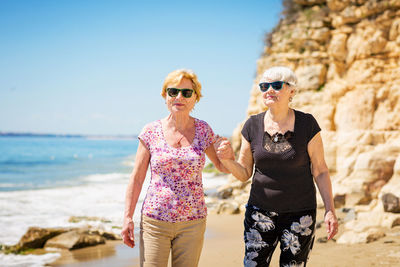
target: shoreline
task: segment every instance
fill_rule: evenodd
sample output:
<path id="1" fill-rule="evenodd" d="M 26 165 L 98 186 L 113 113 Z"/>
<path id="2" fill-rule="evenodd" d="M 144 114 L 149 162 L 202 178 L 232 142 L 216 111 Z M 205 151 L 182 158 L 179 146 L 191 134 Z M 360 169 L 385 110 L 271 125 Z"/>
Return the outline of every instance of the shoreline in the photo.
<path id="1" fill-rule="evenodd" d="M 100 267 L 117 266 L 139 266 L 139 252 L 138 248 L 132 249 L 124 245 L 122 241 L 118 240 L 119 241 L 108 241 L 104 244 L 70 251 L 66 250 L 58 251 L 61 255 L 57 260 L 47 265 L 57 267 L 57 266 L 70 267 L 96 266 Z"/>
<path id="2" fill-rule="evenodd" d="M 86 182 L 82 184 L 47 188 L 36 190 L 27 190 L 4 192 L 0 193 L 0 199 L 4 204 L 4 208 L 1 212 L 2 216 L 0 221 L 7 231 L 3 231 L 0 235 L 0 245 L 9 246 L 15 246 L 27 232 L 30 227 L 49 228 L 71 228 L 92 227 L 111 232 L 121 233 L 116 229 L 122 225 L 122 212 L 124 208 L 124 197 L 129 175 L 124 173 L 107 172 L 103 174 L 99 173 L 86 175 L 79 179 Z M 67 251 L 47 250 L 40 248 L 20 254 L 10 254 L 0 253 L 0 266 L 46 266 L 58 263 L 57 257 L 62 254 L 61 259 L 70 259 L 64 263 L 75 264 L 83 261 L 87 263 L 101 259 L 101 263 L 111 257 L 118 263 L 121 259 L 138 257 L 139 251 L 126 250 L 123 246 L 119 247 L 117 243 L 111 243 L 109 239 L 106 244 L 75 250 L 71 252 Z M 205 192 L 209 194 L 214 194 L 219 186 L 228 182 L 226 176 L 218 176 L 208 173 L 203 173 L 203 184 Z M 146 177 L 134 216 L 135 225 L 139 225 L 139 217 L 143 199 L 150 179 Z M 81 217 L 84 219 L 77 221 L 69 221 L 73 217 Z M 17 205 L 20 211 L 14 212 Z M 115 244 L 109 247 L 108 244 Z M 68 199 L 68 205 L 65 204 Z"/>
<path id="3" fill-rule="evenodd" d="M 243 214 L 232 215 L 222 214 L 209 214 L 207 217 L 207 224 L 203 248 L 199 263 L 199 266 L 242 266 L 242 256 L 244 249 L 244 244 L 242 241 L 243 229 L 238 230 L 238 228 L 242 228 Z M 105 267 L 110 266 L 139 267 L 139 248 L 137 244 L 133 249 L 128 247 L 121 241 L 107 241 L 106 244 L 69 251 L 60 251 L 61 257 L 47 266 L 60 267 Z M 135 243 L 138 244 L 138 234 L 135 237 Z M 229 253 L 226 252 L 227 244 L 229 244 Z"/>
<path id="4" fill-rule="evenodd" d="M 349 245 L 337 244 L 333 241 L 329 241 L 325 243 L 321 243 L 326 235 L 325 225 L 322 223 L 322 227 L 316 230 L 315 242 L 307 266 L 312 267 L 343 267 L 366 266 L 400 266 L 400 227 L 395 227 L 388 232 L 387 236 L 377 241 L 365 244 Z M 243 220 L 244 214 L 231 215 L 219 214 L 221 215 L 209 214 L 207 218 L 207 225 L 203 249 L 198 267 L 221 266 L 243 266 L 244 247 L 243 236 Z M 133 249 L 126 246 L 120 241 L 110 241 L 103 245 L 76 250 L 63 252 L 60 258 L 48 266 L 76 267 L 97 266 L 103 267 L 108 266 L 139 267 L 139 250 L 137 246 Z M 272 257 L 271 266 L 278 266 L 279 258 L 279 244 Z M 319 209 L 317 213 L 317 223 L 323 221 L 323 210 Z M 339 230 L 339 235 L 344 231 L 344 227 L 341 223 Z M 338 217 L 342 218 L 346 215 L 338 213 Z"/>

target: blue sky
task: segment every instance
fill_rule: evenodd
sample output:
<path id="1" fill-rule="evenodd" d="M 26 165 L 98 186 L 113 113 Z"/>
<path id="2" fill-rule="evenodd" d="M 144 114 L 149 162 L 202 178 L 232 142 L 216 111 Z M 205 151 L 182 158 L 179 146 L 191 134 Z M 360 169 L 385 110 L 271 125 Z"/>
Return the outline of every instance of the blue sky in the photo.
<path id="1" fill-rule="evenodd" d="M 282 6 L 280 1 L 253 0 L 209 1 L 101 1 L 93 0 L 75 1 L 71 0 L 45 1 L 1 0 L 0 8 L 0 131 L 81 134 L 137 134 L 146 123 L 167 116 L 168 112 L 160 93 L 163 80 L 168 73 L 178 68 L 190 68 L 196 72 L 203 87 L 202 92 L 204 96 L 196 106 L 192 115 L 208 122 L 217 134 L 230 135 L 239 122 L 245 119 L 250 92 L 256 70 L 256 61 L 263 52 L 264 36 L 278 23 Z"/>

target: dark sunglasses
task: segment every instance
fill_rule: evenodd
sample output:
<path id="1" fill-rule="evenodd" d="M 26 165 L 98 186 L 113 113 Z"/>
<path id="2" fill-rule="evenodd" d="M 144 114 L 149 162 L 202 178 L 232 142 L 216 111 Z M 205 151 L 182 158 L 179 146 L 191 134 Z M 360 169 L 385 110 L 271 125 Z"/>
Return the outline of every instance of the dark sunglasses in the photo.
<path id="1" fill-rule="evenodd" d="M 261 83 L 259 85 L 260 89 L 262 92 L 266 92 L 270 86 L 275 90 L 278 91 L 282 89 L 283 88 L 283 84 L 289 84 L 289 83 L 282 81 L 274 81 L 276 82 L 268 83 L 267 82 Z"/>
<path id="2" fill-rule="evenodd" d="M 190 98 L 192 95 L 194 91 L 193 89 L 184 89 L 170 88 L 166 88 L 167 92 L 170 97 L 177 97 L 180 91 L 184 98 Z"/>

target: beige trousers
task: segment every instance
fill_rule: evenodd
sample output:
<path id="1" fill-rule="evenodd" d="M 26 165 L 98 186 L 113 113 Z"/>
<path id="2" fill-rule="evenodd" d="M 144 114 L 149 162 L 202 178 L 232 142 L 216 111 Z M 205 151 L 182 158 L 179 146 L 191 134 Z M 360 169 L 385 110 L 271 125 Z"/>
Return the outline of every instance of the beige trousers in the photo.
<path id="1" fill-rule="evenodd" d="M 171 262 L 173 267 L 197 267 L 202 249 L 206 224 L 206 218 L 192 221 L 171 223 L 154 219 L 144 215 L 142 215 L 140 230 L 140 267 L 167 267 L 170 252 L 172 256 Z"/>

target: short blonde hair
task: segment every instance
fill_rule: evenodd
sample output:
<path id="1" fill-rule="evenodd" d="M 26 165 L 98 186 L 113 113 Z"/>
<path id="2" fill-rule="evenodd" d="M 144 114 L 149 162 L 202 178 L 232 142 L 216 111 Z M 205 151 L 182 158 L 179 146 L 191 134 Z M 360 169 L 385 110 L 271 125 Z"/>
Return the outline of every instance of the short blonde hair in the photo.
<path id="1" fill-rule="evenodd" d="M 198 80 L 197 76 L 192 70 L 188 69 L 177 69 L 179 70 L 175 70 L 168 74 L 164 81 L 162 89 L 161 95 L 165 100 L 166 96 L 166 89 L 170 86 L 177 86 L 182 80 L 184 78 L 191 80 L 193 89 L 195 91 L 196 95 L 196 102 L 200 102 L 199 101 L 202 96 L 201 91 L 201 85 L 199 81 Z"/>
<path id="2" fill-rule="evenodd" d="M 260 80 L 260 83 L 267 82 L 268 80 L 281 81 L 288 83 L 291 86 L 296 87 L 297 85 L 297 78 L 295 74 L 290 68 L 282 66 L 278 66 L 276 67 L 272 67 L 266 70 L 263 74 Z"/>

